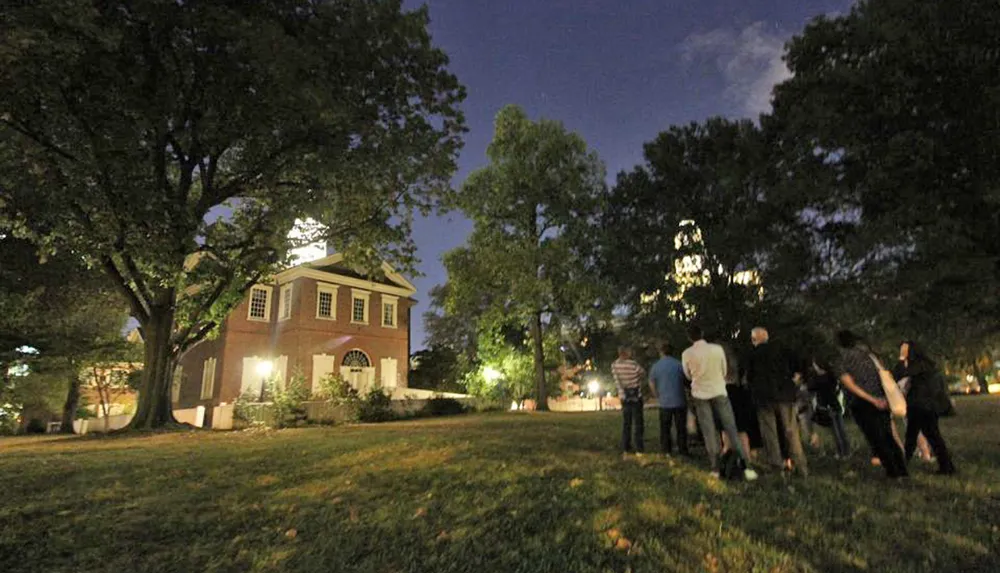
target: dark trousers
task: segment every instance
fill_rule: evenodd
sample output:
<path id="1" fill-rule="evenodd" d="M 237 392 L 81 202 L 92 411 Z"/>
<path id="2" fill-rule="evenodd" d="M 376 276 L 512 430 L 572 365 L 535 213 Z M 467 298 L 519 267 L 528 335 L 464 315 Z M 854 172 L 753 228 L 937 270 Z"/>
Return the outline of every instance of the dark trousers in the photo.
<path id="1" fill-rule="evenodd" d="M 905 456 L 907 461 L 911 459 L 916 447 L 918 435 L 923 433 L 939 463 L 939 472 L 944 473 L 953 473 L 955 469 L 948 450 L 939 428 L 939 417 L 933 410 L 910 406 L 907 412 L 907 422 L 905 442 Z"/>
<path id="2" fill-rule="evenodd" d="M 832 423 L 831 427 L 834 437 L 838 454 L 843 457 L 850 455 L 850 445 L 845 426 L 843 416 L 838 407 L 831 411 L 830 415 Z"/>
<path id="3" fill-rule="evenodd" d="M 903 452 L 895 441 L 890 427 L 891 421 L 889 412 L 880 410 L 868 402 L 857 398 L 851 407 L 853 417 L 869 444 L 881 461 L 888 477 L 892 478 L 903 477 L 908 475 Z"/>
<path id="4" fill-rule="evenodd" d="M 636 451 L 640 453 L 644 451 L 644 433 L 643 402 L 622 402 L 623 421 L 622 434 L 622 450 L 625 452 L 631 452 Z M 633 431 L 634 433 L 634 443 L 635 447 L 633 451 Z"/>
<path id="5" fill-rule="evenodd" d="M 671 453 L 673 449 L 673 442 L 671 432 L 671 425 L 673 425 L 676 432 L 676 436 L 679 452 L 683 455 L 688 455 L 687 414 L 687 407 L 681 407 L 679 408 L 660 408 L 660 413 L 659 417 L 660 425 L 660 442 L 663 453 Z"/>

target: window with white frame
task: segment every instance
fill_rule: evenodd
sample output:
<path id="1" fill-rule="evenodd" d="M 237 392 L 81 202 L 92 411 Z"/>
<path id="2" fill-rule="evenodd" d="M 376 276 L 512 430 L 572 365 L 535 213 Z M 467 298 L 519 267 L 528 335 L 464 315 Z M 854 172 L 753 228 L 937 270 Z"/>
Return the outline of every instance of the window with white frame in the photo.
<path id="1" fill-rule="evenodd" d="M 368 324 L 368 314 L 370 293 L 366 291 L 361 291 L 353 288 L 352 297 L 352 311 L 351 322 L 358 324 Z"/>
<path id="2" fill-rule="evenodd" d="M 271 300 L 271 287 L 263 286 L 258 285 L 251 288 L 248 309 L 248 319 L 255 321 L 268 321 L 270 316 Z"/>
<path id="3" fill-rule="evenodd" d="M 279 320 L 286 320 L 292 317 L 292 308 L 293 286 L 291 283 L 281 287 L 279 302 Z"/>
<path id="4" fill-rule="evenodd" d="M 214 386 L 216 367 L 216 358 L 209 358 L 205 360 L 202 379 L 200 399 L 207 400 L 212 398 L 214 393 Z"/>
<path id="5" fill-rule="evenodd" d="M 397 308 L 398 298 L 386 295 L 382 295 L 382 326 L 388 328 L 397 328 Z"/>
<path id="6" fill-rule="evenodd" d="M 317 285 L 317 304 L 316 317 L 320 319 L 331 320 L 336 320 L 336 306 L 338 287 L 333 285 L 321 283 Z"/>

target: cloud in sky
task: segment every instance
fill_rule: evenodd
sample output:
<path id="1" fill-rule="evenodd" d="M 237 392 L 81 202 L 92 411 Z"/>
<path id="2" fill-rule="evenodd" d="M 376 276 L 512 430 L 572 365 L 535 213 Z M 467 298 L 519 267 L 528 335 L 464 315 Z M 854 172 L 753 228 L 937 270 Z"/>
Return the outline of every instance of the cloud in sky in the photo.
<path id="1" fill-rule="evenodd" d="M 757 22 L 739 31 L 725 28 L 689 35 L 681 44 L 682 59 L 687 65 L 696 62 L 713 61 L 726 82 L 726 97 L 740 106 L 742 111 L 754 117 L 771 109 L 771 91 L 774 85 L 792 76 L 782 60 L 784 44 L 788 36 L 769 31 L 765 23 Z"/>

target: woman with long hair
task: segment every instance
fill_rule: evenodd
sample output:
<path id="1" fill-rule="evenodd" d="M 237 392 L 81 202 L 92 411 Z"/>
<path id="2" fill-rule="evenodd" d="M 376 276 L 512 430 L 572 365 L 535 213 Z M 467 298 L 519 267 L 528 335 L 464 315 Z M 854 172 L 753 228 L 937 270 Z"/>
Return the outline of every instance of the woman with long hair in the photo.
<path id="1" fill-rule="evenodd" d="M 926 438 L 939 464 L 938 473 L 944 475 L 954 474 L 956 470 L 945 442 L 939 428 L 939 415 L 948 409 L 949 402 L 943 379 L 934 362 L 920 346 L 910 339 L 900 344 L 900 361 L 895 370 L 897 379 L 909 378 L 909 388 L 906 395 L 907 405 L 907 423 L 904 449 L 906 461 L 911 458 L 917 446 L 918 436 L 922 433 Z"/>
<path id="2" fill-rule="evenodd" d="M 891 420 L 888 404 L 879 373 L 880 363 L 861 338 L 849 331 L 843 330 L 836 334 L 838 344 L 841 349 L 841 357 L 838 363 L 838 370 L 842 387 L 847 391 L 850 398 L 849 406 L 856 422 L 881 463 L 889 478 L 896 479 L 908 476 L 904 454 L 892 437 Z"/>

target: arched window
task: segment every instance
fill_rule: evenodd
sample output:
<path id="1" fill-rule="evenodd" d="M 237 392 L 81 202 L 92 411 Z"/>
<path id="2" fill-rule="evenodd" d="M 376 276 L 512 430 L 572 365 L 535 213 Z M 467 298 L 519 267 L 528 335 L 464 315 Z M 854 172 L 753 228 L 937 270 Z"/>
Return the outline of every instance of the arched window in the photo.
<path id="1" fill-rule="evenodd" d="M 368 356 L 363 351 L 355 349 L 348 352 L 345 355 L 342 362 L 342 366 L 352 368 L 367 368 L 371 367 L 371 362 Z"/>

